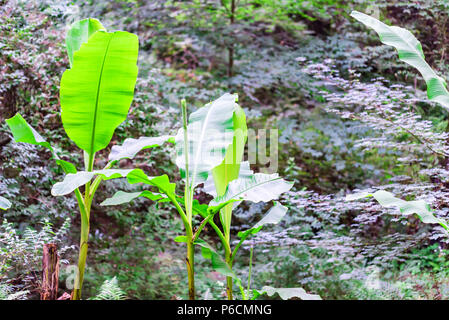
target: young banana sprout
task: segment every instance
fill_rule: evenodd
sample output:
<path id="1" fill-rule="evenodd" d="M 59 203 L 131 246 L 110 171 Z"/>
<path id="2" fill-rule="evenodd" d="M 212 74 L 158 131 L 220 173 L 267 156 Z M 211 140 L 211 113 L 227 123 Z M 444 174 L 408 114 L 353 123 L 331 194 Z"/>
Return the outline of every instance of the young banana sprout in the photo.
<path id="1" fill-rule="evenodd" d="M 103 170 L 94 171 L 95 154 L 106 147 L 109 143 L 115 130 L 126 118 L 133 97 L 137 74 L 138 39 L 136 35 L 124 31 L 107 32 L 97 19 L 84 19 L 73 24 L 67 33 L 66 42 L 68 56 L 71 68 L 65 71 L 62 77 L 60 87 L 61 116 L 64 129 L 69 137 L 84 153 L 85 171 L 78 172 L 75 166 L 67 161 L 61 160 L 51 145 L 30 126 L 19 113 L 7 121 L 16 142 L 23 142 L 43 146 L 49 149 L 57 163 L 67 175 L 63 181 L 54 185 L 51 192 L 55 196 L 60 196 L 74 192 L 78 202 L 81 218 L 81 232 L 78 265 L 72 299 L 80 300 L 87 254 L 91 207 L 95 193 L 102 180 L 120 177 L 132 171 L 110 169 L 116 161 L 110 161 Z M 84 193 L 79 189 L 84 186 Z M 91 181 L 95 175 L 95 181 Z"/>

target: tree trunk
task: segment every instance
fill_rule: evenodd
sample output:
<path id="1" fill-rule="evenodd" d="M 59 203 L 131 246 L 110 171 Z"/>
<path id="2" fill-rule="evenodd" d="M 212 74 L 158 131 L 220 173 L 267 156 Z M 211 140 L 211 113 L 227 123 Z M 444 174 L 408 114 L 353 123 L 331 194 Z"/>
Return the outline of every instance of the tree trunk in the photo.
<path id="1" fill-rule="evenodd" d="M 42 282 L 40 298 L 42 300 L 57 300 L 58 289 L 59 271 L 59 257 L 57 252 L 57 248 L 56 244 L 51 243 L 49 244 L 44 244 L 43 249 L 42 272 Z"/>

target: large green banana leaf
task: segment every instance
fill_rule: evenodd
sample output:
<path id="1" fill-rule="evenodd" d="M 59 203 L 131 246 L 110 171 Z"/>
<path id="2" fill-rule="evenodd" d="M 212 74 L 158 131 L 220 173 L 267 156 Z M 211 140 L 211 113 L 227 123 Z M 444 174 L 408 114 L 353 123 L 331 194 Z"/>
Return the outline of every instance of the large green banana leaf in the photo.
<path id="1" fill-rule="evenodd" d="M 224 94 L 223 96 L 192 113 L 189 118 L 189 123 L 187 128 L 188 136 L 188 145 L 189 175 L 190 185 L 192 189 L 197 185 L 206 181 L 212 169 L 221 164 L 225 156 L 227 149 L 233 140 L 233 116 L 237 106 L 237 95 L 229 94 Z M 184 129 L 182 127 L 178 132 L 175 138 L 177 156 L 176 163 L 180 170 L 181 176 L 184 180 L 186 176 L 185 167 Z"/>
<path id="2" fill-rule="evenodd" d="M 436 73 L 425 60 L 425 58 L 421 44 L 413 35 L 410 31 L 396 26 L 389 26 L 374 18 L 365 14 L 355 11 L 353 11 L 350 15 L 367 26 L 375 30 L 378 34 L 382 43 L 395 47 L 398 51 L 399 59 L 416 68 L 422 75 L 427 85 L 427 93 L 430 100 L 437 102 L 447 109 L 449 109 L 449 93 L 447 89 L 445 80 L 436 74 Z"/>
<path id="3" fill-rule="evenodd" d="M 67 33 L 66 38 L 66 47 L 69 60 L 71 67 L 73 64 L 73 57 L 74 53 L 80 49 L 82 43 L 87 42 L 90 37 L 96 32 L 100 30 L 106 30 L 100 22 L 96 19 L 91 18 L 87 18 L 79 21 L 74 22 L 70 27 Z"/>
<path id="4" fill-rule="evenodd" d="M 235 111 L 233 117 L 233 126 L 234 134 L 232 143 L 227 150 L 223 162 L 212 170 L 215 187 L 218 195 L 223 195 L 229 182 L 238 178 L 239 174 L 240 166 L 243 157 L 245 145 L 247 138 L 247 132 L 246 117 L 244 111 L 240 106 L 236 105 Z"/>
<path id="5" fill-rule="evenodd" d="M 121 31 L 110 33 L 101 30 L 94 33 L 74 54 L 72 68 L 64 72 L 60 84 L 61 115 L 64 128 L 69 137 L 82 149 L 91 156 L 108 145 L 117 126 L 125 120 L 133 98 L 134 88 L 137 77 L 137 71 L 138 39 L 136 35 Z"/>

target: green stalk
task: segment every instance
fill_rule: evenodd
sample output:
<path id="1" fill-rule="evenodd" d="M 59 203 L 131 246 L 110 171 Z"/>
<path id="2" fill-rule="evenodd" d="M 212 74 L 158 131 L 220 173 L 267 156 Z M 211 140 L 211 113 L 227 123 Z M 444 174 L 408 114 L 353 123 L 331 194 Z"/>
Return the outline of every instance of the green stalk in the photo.
<path id="1" fill-rule="evenodd" d="M 227 294 L 228 300 L 233 300 L 233 278 L 228 276 L 227 278 L 226 276 L 227 288 Z M 230 250 L 225 250 L 225 256 L 226 262 L 232 270 L 232 264 Z"/>
<path id="2" fill-rule="evenodd" d="M 194 244 L 192 224 L 192 220 L 193 212 L 192 214 L 193 198 L 193 191 L 191 190 L 189 172 L 189 159 L 188 155 L 189 151 L 187 124 L 188 126 L 186 101 L 182 98 L 181 103 L 182 113 L 182 117 L 184 133 L 184 142 L 185 164 L 185 175 L 186 173 L 185 182 L 185 196 L 184 194 L 185 201 L 187 224 L 186 228 L 187 244 L 187 250 L 186 261 L 188 277 L 188 292 L 190 300 L 195 300 L 196 293 L 195 295 L 194 262 Z M 193 184 L 192 185 L 192 189 L 193 189 Z"/>
<path id="3" fill-rule="evenodd" d="M 85 267 L 87 256 L 88 243 L 89 227 L 89 220 L 83 219 L 82 217 L 81 226 L 81 230 L 80 249 L 78 263 L 78 270 L 75 281 L 75 287 L 72 294 L 72 300 L 81 300 L 81 292 L 84 276 Z"/>
<path id="4" fill-rule="evenodd" d="M 190 189 L 189 172 L 189 159 L 188 155 L 189 149 L 188 138 L 187 125 L 188 127 L 187 113 L 186 100 L 182 98 L 181 103 L 182 113 L 182 117 L 184 133 L 185 169 L 186 180 L 185 187 L 185 202 L 187 217 L 191 225 L 192 217 L 192 211 L 193 193 Z M 192 200 L 191 198 L 192 195 Z"/>
<path id="5" fill-rule="evenodd" d="M 85 201 L 82 197 L 81 192 L 77 189 L 75 192 L 78 202 L 80 211 L 81 219 L 81 226 L 80 247 L 78 263 L 78 269 L 76 275 L 73 292 L 71 298 L 73 300 L 81 300 L 81 292 L 84 276 L 85 267 L 87 255 L 88 244 L 89 224 L 90 208 L 88 209 L 85 205 Z"/>
<path id="6" fill-rule="evenodd" d="M 233 259 L 235 254 L 233 254 L 231 250 L 229 238 L 230 238 L 230 233 L 223 233 L 210 217 L 210 215 L 205 215 L 200 211 L 196 212 L 201 215 L 203 218 L 207 219 L 208 224 L 211 226 L 219 237 L 221 241 L 225 251 L 226 262 L 232 270 Z M 233 300 L 232 292 L 233 284 L 233 280 L 231 277 L 227 277 L 227 295 L 229 300 Z M 198 236 L 198 231 L 194 238 L 196 239 Z"/>
<path id="7" fill-rule="evenodd" d="M 79 205 L 81 217 L 81 224 L 80 247 L 78 262 L 78 269 L 75 280 L 74 289 L 72 293 L 71 300 L 81 300 L 81 293 L 84 277 L 85 268 L 87 256 L 88 246 L 88 241 L 90 225 L 90 213 L 92 200 L 95 191 L 91 194 L 91 182 L 86 183 L 84 199 L 78 189 L 75 193 Z M 93 167 L 95 155 L 88 155 L 88 159 L 86 159 L 86 153 L 85 158 L 86 170 L 90 172 L 93 171 Z M 100 181 L 95 185 L 94 190 L 96 190 L 100 182 Z"/>
<path id="8" fill-rule="evenodd" d="M 253 247 L 251 247 L 250 252 L 249 269 L 248 277 L 247 290 L 247 294 L 249 298 L 250 293 L 251 277 L 252 269 L 253 251 Z"/>
<path id="9" fill-rule="evenodd" d="M 233 261 L 230 246 L 230 229 L 232 214 L 233 204 L 231 203 L 222 209 L 220 213 L 222 218 L 222 222 L 224 230 L 224 234 L 226 242 L 225 248 L 229 248 L 229 250 L 225 250 L 225 260 L 231 270 L 232 270 Z M 227 289 L 227 294 L 228 300 L 233 300 L 233 277 L 226 277 Z"/>
<path id="10" fill-rule="evenodd" d="M 188 275 L 189 297 L 190 300 L 195 300 L 195 293 L 194 272 L 194 244 L 191 238 L 192 237 L 187 236 L 187 256 L 186 260 Z"/>

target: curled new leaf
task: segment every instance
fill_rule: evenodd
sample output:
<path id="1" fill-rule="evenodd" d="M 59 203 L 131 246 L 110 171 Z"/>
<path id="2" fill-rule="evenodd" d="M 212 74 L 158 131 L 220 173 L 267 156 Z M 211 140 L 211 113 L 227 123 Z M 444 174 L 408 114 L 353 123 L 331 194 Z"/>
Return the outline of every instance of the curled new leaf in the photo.
<path id="1" fill-rule="evenodd" d="M 185 150 L 184 143 L 184 129 L 180 128 L 175 138 L 177 158 L 176 156 L 176 163 L 180 170 L 182 179 L 186 177 L 185 168 L 185 152 L 188 152 L 190 185 L 192 188 L 201 183 L 207 180 L 211 170 L 222 162 L 225 156 L 226 150 L 233 140 L 233 117 L 237 104 L 237 95 L 225 94 L 218 99 L 197 110 L 190 115 L 187 129 L 188 133 L 188 150 Z"/>
<path id="2" fill-rule="evenodd" d="M 88 18 L 78 21 L 74 22 L 70 27 L 67 33 L 66 38 L 66 47 L 69 60 L 71 67 L 73 64 L 73 57 L 74 53 L 80 49 L 82 43 L 87 42 L 90 37 L 96 32 L 100 30 L 105 30 L 104 26 L 96 19 L 92 18 Z"/>
<path id="3" fill-rule="evenodd" d="M 216 166 L 212 171 L 212 175 L 215 189 L 218 195 L 223 195 L 229 182 L 238 178 L 240 171 L 240 164 L 242 160 L 247 137 L 247 133 L 246 116 L 243 110 L 240 106 L 236 105 L 233 117 L 233 128 L 234 132 L 232 144 L 228 148 L 226 152 L 225 157 L 220 165 Z"/>

